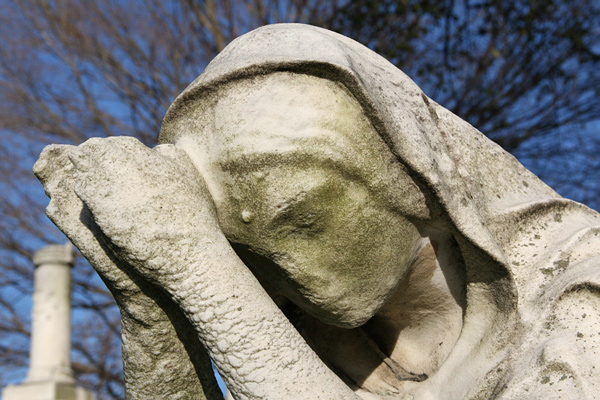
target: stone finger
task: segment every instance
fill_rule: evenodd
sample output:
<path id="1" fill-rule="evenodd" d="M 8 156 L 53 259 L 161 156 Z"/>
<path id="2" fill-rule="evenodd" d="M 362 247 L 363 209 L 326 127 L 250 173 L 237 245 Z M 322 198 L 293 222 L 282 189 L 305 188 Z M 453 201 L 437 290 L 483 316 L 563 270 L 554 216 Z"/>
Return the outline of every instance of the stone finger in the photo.
<path id="1" fill-rule="evenodd" d="M 68 156 L 69 149 L 74 148 L 74 146 L 67 145 L 49 145 L 44 148 L 38 160 L 33 167 L 33 171 L 36 176 L 44 186 L 46 190 L 55 187 L 51 184 L 62 179 L 65 172 L 72 172 L 73 166 Z"/>

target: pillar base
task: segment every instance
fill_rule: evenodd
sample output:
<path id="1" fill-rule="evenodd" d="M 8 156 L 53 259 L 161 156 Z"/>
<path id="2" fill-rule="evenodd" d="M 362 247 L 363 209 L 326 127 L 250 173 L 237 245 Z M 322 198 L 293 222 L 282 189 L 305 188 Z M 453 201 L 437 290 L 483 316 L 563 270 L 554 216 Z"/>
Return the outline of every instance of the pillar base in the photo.
<path id="1" fill-rule="evenodd" d="M 95 400 L 95 396 L 90 392 L 82 387 L 78 387 L 72 384 L 59 382 L 26 382 L 18 385 L 8 385 L 3 391 L 3 400 Z"/>

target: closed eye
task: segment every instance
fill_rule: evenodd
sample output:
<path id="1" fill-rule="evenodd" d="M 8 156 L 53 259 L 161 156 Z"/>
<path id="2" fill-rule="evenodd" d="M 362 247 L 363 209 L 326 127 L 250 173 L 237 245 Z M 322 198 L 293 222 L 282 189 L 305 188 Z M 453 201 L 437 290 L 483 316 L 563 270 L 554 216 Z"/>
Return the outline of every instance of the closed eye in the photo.
<path id="1" fill-rule="evenodd" d="M 297 204 L 297 205 L 289 207 L 284 212 L 280 214 L 272 220 L 272 226 L 274 231 L 278 237 L 286 237 L 291 235 L 298 236 L 313 236 L 324 231 L 325 224 L 323 214 L 317 210 L 307 210 L 304 204 Z"/>
<path id="2" fill-rule="evenodd" d="M 317 188 L 308 192 L 301 192 L 292 198 L 276 205 L 275 213 L 270 223 L 272 230 L 280 237 L 285 237 L 290 235 L 313 236 L 323 231 L 325 226 L 325 217 L 326 213 L 322 205 L 319 204 L 319 195 L 322 191 Z"/>

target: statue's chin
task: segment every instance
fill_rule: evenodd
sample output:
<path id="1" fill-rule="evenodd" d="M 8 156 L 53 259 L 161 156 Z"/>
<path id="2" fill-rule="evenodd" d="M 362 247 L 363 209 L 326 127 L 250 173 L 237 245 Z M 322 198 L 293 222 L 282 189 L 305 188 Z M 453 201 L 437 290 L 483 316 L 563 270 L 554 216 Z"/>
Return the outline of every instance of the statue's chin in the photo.
<path id="1" fill-rule="evenodd" d="M 356 315 L 332 315 L 328 317 L 318 316 L 314 316 L 323 322 L 327 324 L 341 328 L 347 329 L 351 329 L 356 328 L 365 324 L 372 316 Z"/>
<path id="2" fill-rule="evenodd" d="M 372 305 L 366 304 L 358 299 L 353 304 L 351 295 L 344 298 L 333 298 L 323 297 L 316 299 L 313 293 L 297 298 L 290 298 L 290 300 L 307 313 L 326 324 L 346 329 L 350 329 L 358 327 L 364 324 L 372 318 L 378 308 Z"/>
<path id="3" fill-rule="evenodd" d="M 277 304 L 284 304 L 280 297 L 287 299 L 310 315 L 329 325 L 348 329 L 355 328 L 364 324 L 370 319 L 381 306 L 381 302 L 365 293 L 365 288 L 358 290 L 351 285 L 343 285 L 343 277 L 337 280 L 338 284 L 332 285 L 322 277 L 314 280 L 308 279 L 302 279 L 302 283 L 298 282 L 289 271 L 307 269 L 290 262 L 285 263 L 277 263 L 269 257 L 262 256 L 245 245 L 237 243 L 231 243 L 237 254 L 255 275 L 269 294 Z M 371 288 L 370 293 L 377 292 L 377 288 Z"/>

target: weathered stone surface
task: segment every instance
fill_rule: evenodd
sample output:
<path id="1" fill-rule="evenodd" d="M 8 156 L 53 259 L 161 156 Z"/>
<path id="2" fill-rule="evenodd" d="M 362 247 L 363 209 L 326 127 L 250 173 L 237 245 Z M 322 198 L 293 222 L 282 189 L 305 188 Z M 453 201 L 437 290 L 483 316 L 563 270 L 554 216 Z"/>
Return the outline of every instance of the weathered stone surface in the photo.
<path id="1" fill-rule="evenodd" d="M 72 241 L 95 268 L 115 298 L 120 309 L 122 322 L 123 356 L 126 387 L 128 399 L 159 399 L 170 398 L 177 399 L 200 398 L 219 399 L 221 395 L 213 375 L 209 359 L 190 324 L 173 302 L 158 289 L 135 274 L 128 265 L 118 260 L 109 247 L 103 233 L 98 227 L 88 209 L 76 195 L 74 191 L 76 172 L 68 156 L 69 151 L 74 146 L 55 145 L 46 147 L 35 166 L 34 171 L 43 183 L 47 193 L 52 199 L 47 209 L 47 214 Z"/>
<path id="2" fill-rule="evenodd" d="M 592 398 L 600 396 L 600 313 L 600 245 L 598 213 L 558 195 L 509 155 L 468 124 L 427 98 L 410 79 L 381 57 L 348 38 L 318 28 L 292 24 L 263 27 L 232 42 L 176 100 L 165 116 L 159 146 L 151 150 L 132 138 L 93 139 L 77 147 L 49 147 L 35 167 L 50 196 L 49 215 L 77 245 L 111 287 L 126 319 L 138 310 L 160 310 L 155 320 L 136 316 L 137 357 L 125 356 L 129 389 L 151 385 L 159 371 L 162 397 L 201 393 L 196 375 L 169 374 L 169 368 L 155 368 L 163 359 L 184 370 L 195 352 L 164 348 L 155 343 L 176 343 L 174 315 L 186 328 L 185 345 L 204 346 L 236 399 L 441 399 Z"/>

